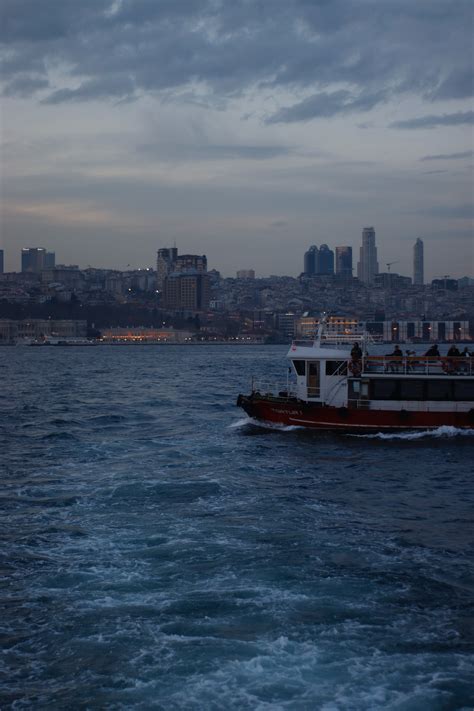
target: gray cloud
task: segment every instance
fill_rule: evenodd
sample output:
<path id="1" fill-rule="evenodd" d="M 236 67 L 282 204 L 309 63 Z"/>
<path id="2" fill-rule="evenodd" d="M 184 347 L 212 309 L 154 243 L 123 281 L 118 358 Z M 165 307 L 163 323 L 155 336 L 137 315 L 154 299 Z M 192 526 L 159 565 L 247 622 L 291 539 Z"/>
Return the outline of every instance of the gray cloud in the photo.
<path id="1" fill-rule="evenodd" d="M 439 115 L 429 115 L 417 118 L 397 121 L 388 125 L 392 128 L 403 129 L 418 129 L 435 128 L 441 126 L 457 126 L 467 124 L 474 124 L 474 111 L 467 111 L 449 114 Z"/>
<path id="2" fill-rule="evenodd" d="M 198 144 L 188 145 L 177 145 L 169 146 L 157 144 L 143 144 L 137 147 L 138 152 L 155 160 L 171 160 L 175 162 L 193 160 L 267 160 L 288 155 L 294 150 L 285 146 L 269 145 L 240 145 L 232 144 L 226 145 L 210 144 L 203 142 Z"/>
<path id="3" fill-rule="evenodd" d="M 474 205 L 470 204 L 461 204 L 463 205 L 447 206 L 436 206 L 430 209 L 429 213 L 437 218 L 448 219 L 470 219 L 474 218 Z"/>
<path id="4" fill-rule="evenodd" d="M 472 97 L 474 92 L 474 73 L 472 65 L 464 68 L 457 68 L 447 77 L 440 84 L 433 94 L 433 98 L 438 99 L 463 99 Z M 471 62 L 472 60 L 472 48 L 471 50 Z"/>
<path id="5" fill-rule="evenodd" d="M 334 0 L 327 2 L 274 0 L 221 2 L 214 0 L 52 0 L 3 0 L 0 37 L 5 47 L 2 70 L 10 94 L 16 90 L 23 96 L 27 85 L 14 84 L 19 74 L 32 77 L 31 92 L 36 91 L 35 80 L 52 81 L 50 69 L 59 70 L 64 79 L 44 100 L 52 104 L 75 101 L 131 99 L 149 93 L 168 97 L 191 96 L 197 85 L 205 86 L 208 103 L 231 98 L 256 87 L 273 95 L 278 88 L 300 97 L 294 104 L 278 109 L 266 120 L 271 123 L 305 120 L 369 110 L 387 97 L 407 92 L 431 100 L 467 97 L 472 90 L 470 63 L 472 3 L 468 0 L 457 0 L 455 13 L 445 0 L 365 0 Z"/>
<path id="6" fill-rule="evenodd" d="M 32 75 L 23 75 L 19 74 L 6 85 L 3 92 L 5 96 L 13 96 L 26 97 L 30 96 L 38 91 L 44 90 L 49 87 L 49 81 L 43 77 L 40 77 Z"/>
<path id="7" fill-rule="evenodd" d="M 430 155 L 424 156 L 419 159 L 420 161 L 451 160 L 455 160 L 467 158 L 470 158 L 474 156 L 474 150 L 469 150 L 469 151 L 447 154 L 440 154 Z"/>
<path id="8" fill-rule="evenodd" d="M 340 90 L 330 93 L 323 92 L 312 96 L 295 105 L 280 109 L 267 119 L 265 123 L 289 123 L 297 121 L 307 121 L 314 118 L 327 117 L 361 111 L 368 111 L 385 99 L 386 94 L 383 90 L 373 94 L 363 94 L 356 96 L 345 90 Z"/>

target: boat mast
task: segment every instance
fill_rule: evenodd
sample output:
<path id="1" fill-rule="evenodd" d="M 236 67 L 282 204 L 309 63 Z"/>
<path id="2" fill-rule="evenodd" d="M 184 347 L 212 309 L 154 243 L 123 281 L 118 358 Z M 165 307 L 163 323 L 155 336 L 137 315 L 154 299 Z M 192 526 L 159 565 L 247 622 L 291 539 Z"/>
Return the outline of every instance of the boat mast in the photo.
<path id="1" fill-rule="evenodd" d="M 321 339 L 326 326 L 327 318 L 327 312 L 322 312 L 320 319 L 318 328 L 313 343 L 313 348 L 321 348 Z"/>

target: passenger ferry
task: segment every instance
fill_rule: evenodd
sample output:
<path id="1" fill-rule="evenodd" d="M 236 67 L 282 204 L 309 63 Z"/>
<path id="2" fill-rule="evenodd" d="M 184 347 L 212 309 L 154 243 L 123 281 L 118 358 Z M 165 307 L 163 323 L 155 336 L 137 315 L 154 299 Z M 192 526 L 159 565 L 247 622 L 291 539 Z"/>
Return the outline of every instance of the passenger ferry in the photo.
<path id="1" fill-rule="evenodd" d="M 460 357 L 404 355 L 376 356 L 368 355 L 367 337 L 362 335 L 356 355 L 351 355 L 345 343 L 331 344 L 324 336 L 324 319 L 322 319 L 315 342 L 293 342 L 287 355 L 290 362 L 291 384 L 289 376 L 285 387 L 273 389 L 253 382 L 250 395 L 239 395 L 237 403 L 250 417 L 263 422 L 302 426 L 310 428 L 350 432 L 372 432 L 417 429 L 435 429 L 443 425 L 474 430 L 474 357 L 464 356 Z"/>

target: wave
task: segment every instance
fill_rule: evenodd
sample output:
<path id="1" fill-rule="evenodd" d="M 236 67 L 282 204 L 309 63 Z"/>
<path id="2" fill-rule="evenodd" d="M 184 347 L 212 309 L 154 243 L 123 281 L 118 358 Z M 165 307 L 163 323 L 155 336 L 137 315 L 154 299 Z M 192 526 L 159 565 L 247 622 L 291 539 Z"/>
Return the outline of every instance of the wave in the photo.
<path id="1" fill-rule="evenodd" d="M 433 430 L 425 430 L 413 432 L 390 433 L 362 434 L 353 434 L 348 436 L 366 439 L 393 440 L 407 440 L 405 441 L 417 440 L 427 438 L 452 438 L 462 436 L 474 436 L 474 429 L 462 429 L 451 426 L 441 426 Z"/>
<path id="2" fill-rule="evenodd" d="M 228 426 L 229 429 L 236 429 L 249 426 L 285 432 L 300 430 L 305 429 L 303 426 L 287 425 L 246 417 L 235 422 Z"/>

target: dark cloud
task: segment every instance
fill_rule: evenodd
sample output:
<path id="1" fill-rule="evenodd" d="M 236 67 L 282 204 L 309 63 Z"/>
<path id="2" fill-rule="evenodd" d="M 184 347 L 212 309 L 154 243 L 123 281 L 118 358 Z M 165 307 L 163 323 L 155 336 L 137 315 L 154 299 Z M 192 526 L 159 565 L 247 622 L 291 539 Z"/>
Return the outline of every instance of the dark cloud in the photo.
<path id="1" fill-rule="evenodd" d="M 440 154 L 430 155 L 424 156 L 419 159 L 420 161 L 449 160 L 455 160 L 469 158 L 474 157 L 474 153 L 473 149 L 468 151 L 448 154 Z"/>
<path id="2" fill-rule="evenodd" d="M 442 126 L 456 126 L 468 124 L 474 124 L 474 111 L 467 111 L 449 114 L 439 115 L 429 115 L 417 118 L 397 121 L 390 124 L 390 128 L 405 129 L 419 129 L 434 128 Z"/>
<path id="3" fill-rule="evenodd" d="M 348 113 L 367 111 L 390 96 L 408 92 L 432 100 L 467 97 L 472 91 L 470 63 L 472 6 L 471 0 L 457 0 L 455 12 L 446 0 L 336 0 L 328 1 L 304 0 L 262 0 L 258 3 L 244 0 L 70 0 L 3 0 L 0 37 L 4 44 L 2 72 L 10 92 L 26 93 L 26 85 L 15 84 L 19 74 L 52 83 L 52 75 L 64 77 L 45 100 L 50 103 L 77 101 L 130 99 L 149 93 L 172 98 L 186 90 L 188 98 L 198 86 L 205 86 L 207 102 L 224 100 L 255 88 L 271 93 L 280 88 L 297 97 L 294 104 L 275 110 L 268 123 L 299 121 Z"/>

